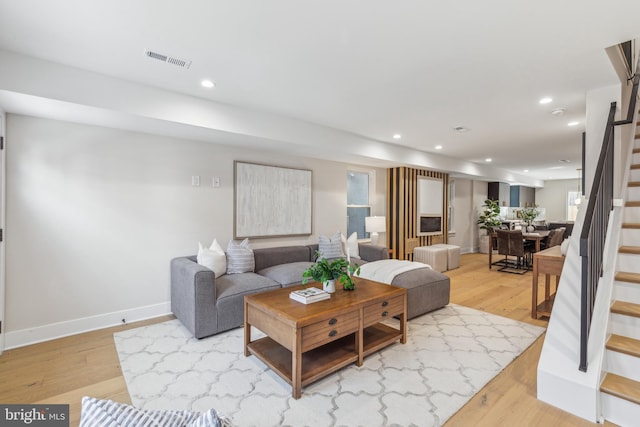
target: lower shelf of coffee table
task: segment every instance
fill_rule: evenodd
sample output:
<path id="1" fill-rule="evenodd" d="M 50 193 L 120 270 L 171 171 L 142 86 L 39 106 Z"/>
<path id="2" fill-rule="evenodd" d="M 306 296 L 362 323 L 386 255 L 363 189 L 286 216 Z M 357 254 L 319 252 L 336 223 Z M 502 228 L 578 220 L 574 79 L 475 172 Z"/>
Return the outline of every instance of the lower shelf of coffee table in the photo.
<path id="1" fill-rule="evenodd" d="M 329 374 L 358 361 L 358 355 L 355 342 L 355 334 L 351 334 L 337 340 L 306 352 L 302 354 L 302 373 L 301 386 L 307 385 Z M 269 337 L 264 337 L 248 344 L 247 349 L 262 361 L 290 384 L 292 384 L 292 353 L 284 347 Z M 363 340 L 363 357 L 371 354 L 401 339 L 401 334 L 399 330 L 382 324 L 377 324 L 364 329 Z"/>

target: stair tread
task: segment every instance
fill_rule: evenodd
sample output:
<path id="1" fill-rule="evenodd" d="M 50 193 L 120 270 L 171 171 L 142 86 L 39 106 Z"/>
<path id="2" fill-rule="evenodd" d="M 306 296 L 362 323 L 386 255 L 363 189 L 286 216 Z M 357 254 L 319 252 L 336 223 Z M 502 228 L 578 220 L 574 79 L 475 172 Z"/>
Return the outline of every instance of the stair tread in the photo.
<path id="1" fill-rule="evenodd" d="M 635 317 L 640 317 L 640 304 L 633 303 L 624 301 L 614 301 L 611 307 L 611 312 L 613 313 Z"/>
<path id="2" fill-rule="evenodd" d="M 631 187 L 640 187 L 640 181 L 630 181 L 629 183 L 628 181 L 628 186 Z"/>
<path id="3" fill-rule="evenodd" d="M 621 353 L 637 357 L 640 357 L 640 340 L 634 339 L 629 337 L 613 334 L 607 342 L 606 347 L 607 349 Z"/>
<path id="4" fill-rule="evenodd" d="M 632 164 L 630 168 L 633 169 L 640 169 L 640 164 Z"/>
<path id="5" fill-rule="evenodd" d="M 619 249 L 619 253 L 634 254 L 640 254 L 640 246 L 620 246 Z"/>
<path id="6" fill-rule="evenodd" d="M 632 283 L 636 283 L 640 284 L 640 273 L 624 272 L 617 272 L 615 276 L 615 280 L 619 281 Z"/>
<path id="7" fill-rule="evenodd" d="M 633 229 L 640 229 L 640 223 L 623 223 L 622 226 L 622 228 Z"/>
<path id="8" fill-rule="evenodd" d="M 625 377 L 610 373 L 607 373 L 600 387 L 601 391 L 635 403 L 640 405 L 640 382 L 635 381 Z"/>
<path id="9" fill-rule="evenodd" d="M 640 205 L 640 201 L 627 201 L 625 204 L 625 206 L 632 207 L 639 207 Z"/>

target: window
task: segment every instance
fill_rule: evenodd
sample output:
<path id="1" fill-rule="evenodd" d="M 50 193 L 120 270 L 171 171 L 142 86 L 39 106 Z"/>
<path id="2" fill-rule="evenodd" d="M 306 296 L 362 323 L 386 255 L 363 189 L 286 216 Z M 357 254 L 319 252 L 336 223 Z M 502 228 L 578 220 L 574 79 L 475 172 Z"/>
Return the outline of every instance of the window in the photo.
<path id="1" fill-rule="evenodd" d="M 369 174 L 360 172 L 347 172 L 347 213 L 348 217 L 347 230 L 347 237 L 356 231 L 358 239 L 362 239 L 370 237 L 365 230 L 365 217 L 370 216 L 371 208 L 369 201 Z"/>
<path id="2" fill-rule="evenodd" d="M 567 197 L 567 221 L 575 221 L 577 216 L 578 210 L 579 205 L 581 201 L 581 195 L 579 191 L 569 191 Z"/>

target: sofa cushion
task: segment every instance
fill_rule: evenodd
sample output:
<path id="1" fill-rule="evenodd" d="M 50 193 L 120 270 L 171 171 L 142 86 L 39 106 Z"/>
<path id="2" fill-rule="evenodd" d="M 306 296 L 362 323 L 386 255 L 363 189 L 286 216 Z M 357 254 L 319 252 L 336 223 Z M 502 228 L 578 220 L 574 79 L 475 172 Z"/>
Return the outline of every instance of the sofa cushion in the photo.
<path id="1" fill-rule="evenodd" d="M 129 405 L 109 400 L 105 400 L 88 397 L 83 397 L 81 405 L 81 415 L 79 427 L 94 427 L 149 426 L 162 427 L 160 426 L 175 427 L 185 426 L 202 427 L 209 426 L 214 427 L 227 426 L 231 424 L 219 417 L 215 410 L 211 409 L 203 413 L 185 410 L 142 410 Z"/>
<path id="2" fill-rule="evenodd" d="M 295 262 L 284 264 L 275 265 L 258 271 L 258 274 L 265 276 L 279 283 L 283 286 L 290 286 L 302 283 L 302 274 L 312 263 L 308 261 L 304 261 L 300 262 Z"/>
<path id="3" fill-rule="evenodd" d="M 280 284 L 271 279 L 252 272 L 238 274 L 224 275 L 215 281 L 217 296 L 216 304 L 217 322 L 217 330 L 221 331 L 242 326 L 244 319 L 244 296 L 268 290 L 281 288 Z"/>
<path id="4" fill-rule="evenodd" d="M 219 301 L 225 298 L 232 297 L 239 294 L 244 295 L 266 290 L 279 288 L 281 287 L 279 283 L 267 277 L 251 272 L 243 273 L 222 276 L 215 281 L 216 287 L 217 300 Z"/>
<path id="5" fill-rule="evenodd" d="M 253 272 L 255 267 L 254 254 L 249 245 L 248 239 L 245 239 L 241 242 L 230 240 L 227 249 L 227 274 L 235 274 L 249 272 Z"/>
<path id="6" fill-rule="evenodd" d="M 255 266 L 255 271 L 258 272 L 264 269 L 275 265 L 284 264 L 295 262 L 309 262 L 313 260 L 312 256 L 313 252 L 311 252 L 308 246 L 281 246 L 283 247 L 260 248 L 254 250 Z"/>

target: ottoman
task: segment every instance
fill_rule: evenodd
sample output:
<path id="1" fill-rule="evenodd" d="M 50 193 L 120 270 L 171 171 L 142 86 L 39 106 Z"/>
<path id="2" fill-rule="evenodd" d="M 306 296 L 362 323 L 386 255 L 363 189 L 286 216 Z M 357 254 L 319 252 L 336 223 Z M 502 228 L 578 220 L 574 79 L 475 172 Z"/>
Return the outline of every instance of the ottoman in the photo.
<path id="1" fill-rule="evenodd" d="M 460 264 L 460 247 L 456 245 L 446 244 L 436 244 L 432 247 L 439 247 L 447 249 L 447 270 L 456 269 L 454 268 L 459 268 Z"/>
<path id="2" fill-rule="evenodd" d="M 447 270 L 447 264 L 448 250 L 447 248 L 439 247 L 434 245 L 430 246 L 415 247 L 414 251 L 414 261 L 425 263 L 430 265 L 432 269 L 439 272 L 443 272 Z"/>
<path id="3" fill-rule="evenodd" d="M 440 308 L 448 304 L 450 300 L 450 278 L 443 274 L 426 267 L 405 272 L 398 275 L 392 280 L 391 285 L 398 286 L 407 289 L 407 320 Z"/>

